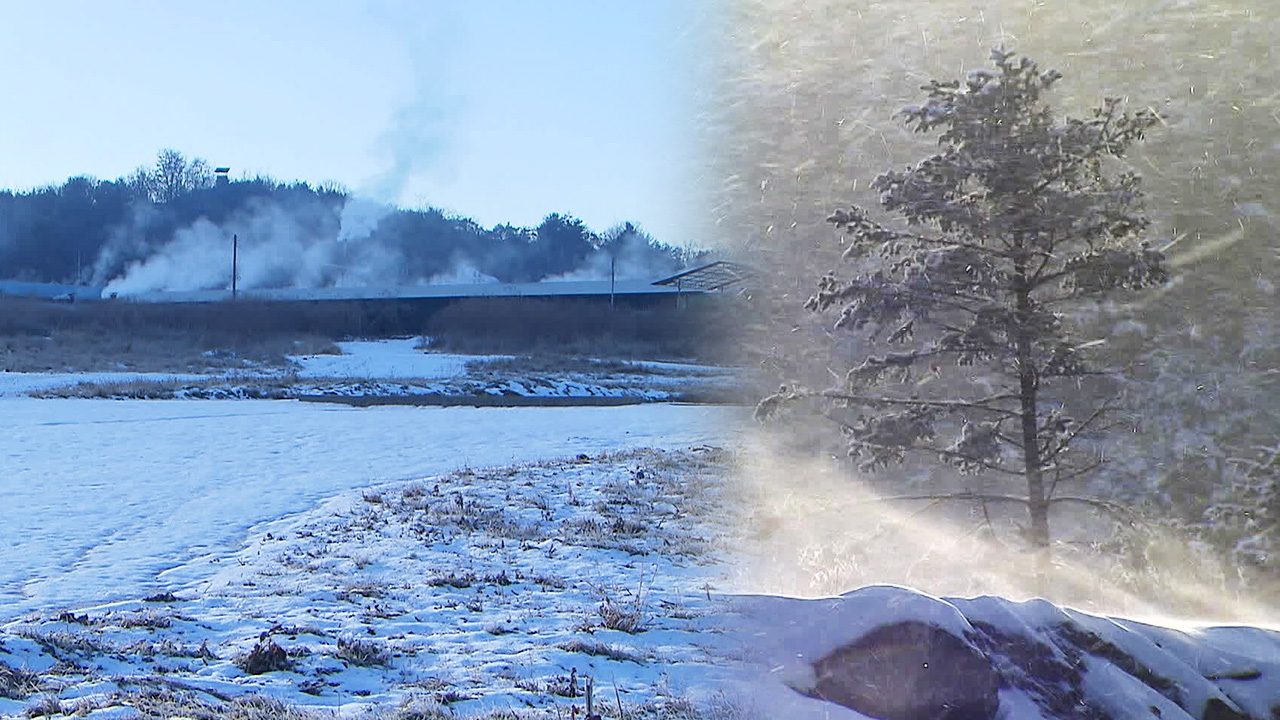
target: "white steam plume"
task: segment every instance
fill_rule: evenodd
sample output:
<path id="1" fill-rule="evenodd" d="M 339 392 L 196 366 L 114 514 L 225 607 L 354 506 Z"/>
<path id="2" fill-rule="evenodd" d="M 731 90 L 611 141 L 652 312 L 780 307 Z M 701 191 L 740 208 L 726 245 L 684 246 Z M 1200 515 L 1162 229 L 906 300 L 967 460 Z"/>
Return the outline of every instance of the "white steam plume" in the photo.
<path id="1" fill-rule="evenodd" d="M 437 285 L 464 284 L 488 284 L 502 282 L 497 278 L 484 273 L 477 268 L 469 259 L 455 256 L 448 270 L 433 276 L 426 280 L 424 284 Z"/>
<path id="2" fill-rule="evenodd" d="M 393 208 L 385 204 L 358 198 L 349 198 L 344 205 L 340 215 L 340 226 L 336 240 L 342 242 L 360 240 L 368 237 L 376 228 L 378 223 L 385 217 L 392 212 Z"/>
<path id="3" fill-rule="evenodd" d="M 428 253 L 411 264 L 407 260 L 433 239 L 409 229 L 399 233 L 378 225 L 396 209 L 367 199 L 349 198 L 340 209 L 328 203 L 257 198 L 219 225 L 204 217 L 175 232 L 167 241 L 154 241 L 155 210 L 142 205 L 127 224 L 118 229 L 95 262 L 94 277 L 105 284 L 104 296 L 126 296 L 161 291 L 229 290 L 231 286 L 233 236 L 238 238 L 238 288 L 245 290 L 264 288 L 379 287 L 430 284 L 471 284 L 500 282 L 485 270 L 518 262 L 509 252 L 530 253 L 527 263 L 538 264 L 537 247 L 461 247 L 444 263 Z M 612 271 L 618 279 L 654 278 L 678 269 L 670 256 L 651 245 L 648 236 L 638 231 L 614 234 L 608 246 L 589 255 L 579 269 L 546 280 L 608 280 Z"/>
<path id="4" fill-rule="evenodd" d="M 239 238 L 238 287 L 245 289 L 272 287 L 306 288 L 339 285 L 389 284 L 398 276 L 399 251 L 379 245 L 339 242 L 343 229 L 347 230 L 347 239 L 367 237 L 376 223 L 376 204 L 357 201 L 358 211 L 352 213 L 348 228 L 338 228 L 318 214 L 327 212 L 319 206 L 287 208 L 275 202 L 255 201 L 222 226 L 203 218 L 176 232 L 171 240 L 148 256 L 129 265 L 123 274 L 107 283 L 104 294 L 129 295 L 157 291 L 191 291 L 231 288 L 233 236 Z M 103 252 L 120 252 L 127 242 Z M 99 257 L 99 266 L 114 260 L 110 257 Z"/>
<path id="5" fill-rule="evenodd" d="M 618 279 L 653 279 L 674 273 L 680 269 L 674 261 L 655 251 L 648 236 L 641 231 L 622 233 L 616 242 L 609 246 L 592 252 L 579 267 L 560 275 L 546 278 L 547 281 L 580 281 Z"/>

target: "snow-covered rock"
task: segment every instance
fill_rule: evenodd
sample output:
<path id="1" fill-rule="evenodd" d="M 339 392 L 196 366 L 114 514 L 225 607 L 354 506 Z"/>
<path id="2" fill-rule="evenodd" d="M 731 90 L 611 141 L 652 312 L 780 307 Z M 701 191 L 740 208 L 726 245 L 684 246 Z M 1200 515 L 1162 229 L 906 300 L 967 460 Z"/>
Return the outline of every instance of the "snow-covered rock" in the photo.
<path id="1" fill-rule="evenodd" d="M 1140 718 L 1215 720 L 1270 720 L 1280 716 L 1280 631 L 1249 627 L 1167 627 L 1088 614 L 1039 600 L 1015 602 L 993 597 L 937 598 L 896 586 L 871 586 L 834 598 L 808 600 L 766 596 L 745 596 L 734 599 L 730 627 L 751 665 L 745 674 L 746 690 L 763 717 L 903 720 L 993 718 L 1028 720 Z"/>

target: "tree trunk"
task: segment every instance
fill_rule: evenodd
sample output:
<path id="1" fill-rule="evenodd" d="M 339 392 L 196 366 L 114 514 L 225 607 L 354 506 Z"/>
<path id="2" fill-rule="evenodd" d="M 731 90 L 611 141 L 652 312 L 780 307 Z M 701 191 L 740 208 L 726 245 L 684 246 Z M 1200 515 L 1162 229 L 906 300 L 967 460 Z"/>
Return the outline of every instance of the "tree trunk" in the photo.
<path id="1" fill-rule="evenodd" d="M 1022 268 L 1018 268 L 1016 297 L 1018 318 L 1015 341 L 1020 392 L 1022 441 L 1030 523 L 1029 539 L 1033 547 L 1036 591 L 1043 595 L 1048 588 L 1051 566 L 1050 551 L 1049 504 L 1044 485 L 1038 428 L 1038 384 L 1037 369 L 1032 353 L 1032 340 L 1028 327 L 1031 310 L 1030 295 Z"/>

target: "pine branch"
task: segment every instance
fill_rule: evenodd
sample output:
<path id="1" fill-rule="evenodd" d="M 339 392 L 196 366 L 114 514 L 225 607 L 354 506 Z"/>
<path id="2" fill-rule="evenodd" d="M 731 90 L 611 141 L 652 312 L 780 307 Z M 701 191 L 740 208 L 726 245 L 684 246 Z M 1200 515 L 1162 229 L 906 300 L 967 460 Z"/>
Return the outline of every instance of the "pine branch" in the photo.
<path id="1" fill-rule="evenodd" d="M 845 287 L 831 294 L 839 296 L 840 300 L 847 300 L 848 296 L 860 292 L 868 294 L 873 291 L 878 291 L 878 294 L 895 299 L 912 299 L 935 304 L 939 306 L 961 311 L 976 315 L 980 312 L 981 308 L 975 309 L 954 300 L 963 300 L 981 304 L 985 307 L 997 301 L 991 297 L 976 296 L 965 293 L 945 293 L 929 291 L 922 292 L 916 289 L 906 289 L 899 284 L 891 287 L 877 288 L 856 288 L 852 285 L 852 281 L 846 281 Z M 864 280 L 866 276 L 860 276 L 855 280 Z"/>
<path id="2" fill-rule="evenodd" d="M 1047 497 L 1051 497 L 1060 483 L 1069 481 L 1074 479 L 1094 472 L 1105 464 L 1105 460 L 1099 456 L 1095 462 L 1085 467 L 1075 469 L 1064 475 L 1059 470 L 1060 466 L 1054 466 L 1055 472 L 1055 477 L 1046 494 Z"/>
<path id="3" fill-rule="evenodd" d="M 1029 281 L 1029 287 L 1034 291 L 1039 285 L 1039 280 L 1042 272 L 1054 258 L 1051 249 L 1043 252 L 1040 264 L 1033 273 Z M 1053 242 L 1050 240 L 1050 248 L 1053 248 Z"/>
<path id="4" fill-rule="evenodd" d="M 1107 412 L 1114 409 L 1112 404 L 1116 397 L 1106 399 L 1101 406 L 1095 409 L 1087 419 L 1080 423 L 1066 435 L 1059 439 L 1056 446 L 1050 447 L 1051 439 L 1046 441 L 1046 445 L 1041 450 L 1045 454 L 1046 464 L 1063 452 L 1067 450 L 1069 446 L 1079 435 L 1087 430 Z M 1039 427 L 1037 432 L 1041 434 L 1049 430 L 1048 425 Z"/>
<path id="5" fill-rule="evenodd" d="M 1010 394 L 998 395 L 972 401 L 904 399 L 862 395 L 833 390 L 821 392 L 823 398 L 860 403 L 871 406 L 882 405 L 897 405 L 910 407 L 934 408 L 950 411 L 971 410 L 988 412 L 1012 418 L 1020 417 L 1020 412 L 990 406 L 985 403 L 1019 399 L 1017 395 Z"/>
<path id="6" fill-rule="evenodd" d="M 1037 375 L 1042 379 L 1060 378 L 1067 378 L 1093 376 L 1114 376 L 1123 373 L 1119 370 L 1108 369 L 1104 370 L 1073 370 L 1058 372 L 1042 372 Z"/>
<path id="7" fill-rule="evenodd" d="M 936 348 L 920 354 L 920 357 L 935 357 L 951 355 L 963 355 L 970 354 L 995 358 L 1013 355 L 1012 351 L 1008 344 L 974 344 L 951 348 Z"/>
<path id="8" fill-rule="evenodd" d="M 858 501 L 860 503 L 874 503 L 920 501 L 969 501 L 985 503 L 1000 502 L 1029 505 L 1028 498 L 1015 495 L 992 493 L 977 493 L 969 491 L 964 492 L 910 495 L 900 495 L 874 498 Z M 1049 504 L 1080 504 L 1103 510 L 1112 515 L 1123 518 L 1132 525 L 1140 524 L 1145 526 L 1149 524 L 1141 514 L 1120 504 L 1100 499 L 1076 496 L 1065 496 L 1048 499 Z"/>
<path id="9" fill-rule="evenodd" d="M 1011 470 L 988 462 L 982 459 L 946 449 L 923 445 L 890 446 L 864 442 L 855 439 L 855 443 L 860 446 L 872 449 L 880 449 L 894 451 L 920 451 L 933 453 L 941 457 L 970 463 L 983 469 L 1021 478 L 1026 476 L 1024 472 Z M 845 428 L 853 429 L 848 424 L 840 422 Z"/>
<path id="10" fill-rule="evenodd" d="M 942 321 L 929 318 L 917 318 L 916 321 L 932 326 L 938 329 L 959 334 L 963 334 L 967 332 L 967 328 L 958 327 Z"/>
<path id="11" fill-rule="evenodd" d="M 1097 138 L 1088 151 L 1071 158 L 1073 162 L 1069 164 L 1060 164 L 1057 170 L 1052 173 L 1048 173 L 1046 178 L 1033 189 L 1031 194 L 1038 195 L 1052 185 L 1066 177 L 1069 173 L 1073 173 L 1088 161 L 1103 151 L 1107 138 L 1106 133 L 1115 114 L 1115 105 L 1109 103 L 1106 107 L 1106 116 L 1101 120 L 1101 124 L 1098 130 Z"/>
<path id="12" fill-rule="evenodd" d="M 1103 510 L 1114 516 L 1123 518 L 1128 521 L 1131 526 L 1136 525 L 1149 526 L 1146 518 L 1136 511 L 1123 505 L 1102 499 L 1077 496 L 1063 496 L 1048 499 L 1049 504 L 1079 504 Z"/>
<path id="13" fill-rule="evenodd" d="M 1027 498 L 1013 495 L 985 493 L 977 493 L 970 491 L 963 491 L 954 493 L 943 493 L 912 495 L 899 495 L 867 499 L 857 502 L 866 503 L 877 503 L 915 501 L 932 501 L 936 502 L 947 501 L 972 501 L 984 503 L 993 502 L 1007 502 L 1025 505 L 1029 502 Z"/>
<path id="14" fill-rule="evenodd" d="M 959 354 L 976 354 L 997 357 L 1010 354 L 1008 346 L 1000 344 L 992 345 L 973 345 L 955 348 L 932 348 L 928 350 L 914 352 L 914 358 L 918 360 L 952 356 Z"/>
<path id="15" fill-rule="evenodd" d="M 859 242 L 857 236 L 864 234 L 878 236 L 869 243 L 878 243 L 882 247 L 892 242 L 909 242 L 940 247 L 966 248 L 974 251 L 1007 259 L 1007 253 L 997 250 L 985 245 L 960 241 L 949 238 L 936 238 L 899 230 L 891 229 L 872 219 L 860 208 L 855 207 L 852 213 L 843 209 L 836 210 L 827 220 L 846 233 L 854 236 L 854 243 Z"/>
<path id="16" fill-rule="evenodd" d="M 1020 438 L 1015 438 L 998 432 L 994 435 L 999 439 L 1016 448 L 1022 447 L 1022 442 Z"/>

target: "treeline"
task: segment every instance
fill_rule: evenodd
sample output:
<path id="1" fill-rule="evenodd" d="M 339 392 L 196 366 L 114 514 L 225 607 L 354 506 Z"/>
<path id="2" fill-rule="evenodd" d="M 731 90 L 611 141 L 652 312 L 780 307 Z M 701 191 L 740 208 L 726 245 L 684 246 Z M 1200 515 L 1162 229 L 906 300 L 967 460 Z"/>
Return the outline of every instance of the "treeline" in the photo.
<path id="1" fill-rule="evenodd" d="M 614 272 L 631 275 L 673 272 L 691 259 L 688 252 L 660 243 L 630 221 L 598 233 L 570 214 L 552 212 L 535 228 L 504 224 L 489 228 L 433 208 L 410 210 L 386 207 L 356 198 L 339 186 L 281 182 L 265 177 L 218 182 L 206 161 L 188 158 L 174 150 L 163 150 L 154 166 L 141 168 L 126 177 L 108 181 L 79 176 L 60 184 L 24 192 L 0 191 L 0 279 L 104 285 L 152 263 L 143 289 L 165 289 L 187 267 L 193 274 L 180 289 L 197 289 L 193 284 L 219 288 L 228 278 L 198 274 L 202 246 L 222 245 L 235 233 L 251 258 L 255 247 L 271 266 L 252 275 L 248 285 L 294 287 L 421 281 L 453 273 L 459 283 L 485 279 L 507 282 L 531 282 L 561 276 L 583 276 Z"/>

